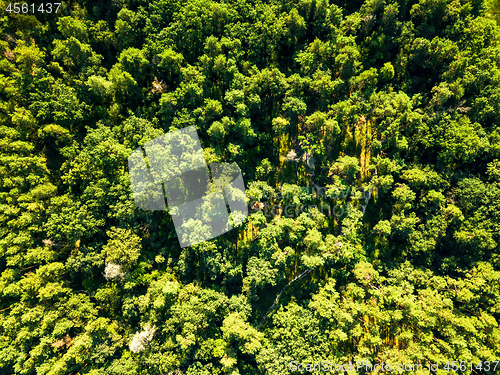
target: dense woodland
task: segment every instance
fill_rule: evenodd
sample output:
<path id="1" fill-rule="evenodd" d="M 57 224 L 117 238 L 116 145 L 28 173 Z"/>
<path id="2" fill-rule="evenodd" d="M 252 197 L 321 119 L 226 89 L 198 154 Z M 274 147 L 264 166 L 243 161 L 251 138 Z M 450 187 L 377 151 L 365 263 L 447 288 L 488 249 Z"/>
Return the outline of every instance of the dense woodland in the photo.
<path id="1" fill-rule="evenodd" d="M 14 14 L 4 11 L 9 3 L 1 0 L 0 31 L 0 374 L 93 374 L 280 375 L 290 373 L 289 363 L 333 362 L 414 363 L 472 361 L 476 365 L 458 374 L 494 373 L 477 364 L 500 359 L 500 26 L 499 1 L 465 0 L 154 0 L 71 1 L 63 3 L 57 13 Z M 169 211 L 143 211 L 134 203 L 126 161 L 133 150 L 161 134 L 195 125 L 208 162 L 237 163 L 243 173 L 251 212 L 242 225 L 213 240 L 181 249 Z M 287 204 L 307 207 L 293 216 L 265 209 Z M 336 216 L 314 207 L 325 201 L 347 208 Z M 325 187 L 327 198 L 310 187 Z M 437 374 L 454 373 L 441 368 Z"/>

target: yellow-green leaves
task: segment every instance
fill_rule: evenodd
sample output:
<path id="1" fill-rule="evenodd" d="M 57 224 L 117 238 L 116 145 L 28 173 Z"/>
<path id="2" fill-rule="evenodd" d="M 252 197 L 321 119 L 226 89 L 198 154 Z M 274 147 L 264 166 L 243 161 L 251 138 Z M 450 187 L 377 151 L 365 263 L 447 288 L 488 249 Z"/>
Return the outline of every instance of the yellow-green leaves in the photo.
<path id="1" fill-rule="evenodd" d="M 125 229 L 112 227 L 107 233 L 109 240 L 103 248 L 103 251 L 106 257 L 107 262 L 115 263 L 126 267 L 130 267 L 134 265 L 140 256 L 141 248 L 141 238 L 135 234 L 129 229 Z"/>

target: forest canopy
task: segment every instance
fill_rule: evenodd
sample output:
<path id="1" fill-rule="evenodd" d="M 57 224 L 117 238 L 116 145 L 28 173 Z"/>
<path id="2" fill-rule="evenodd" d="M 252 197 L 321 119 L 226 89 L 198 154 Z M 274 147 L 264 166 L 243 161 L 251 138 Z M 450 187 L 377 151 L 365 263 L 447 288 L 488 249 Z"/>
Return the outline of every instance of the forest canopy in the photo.
<path id="1" fill-rule="evenodd" d="M 423 364 L 423 371 L 392 371 L 399 374 L 430 373 L 428 363 L 441 363 L 438 374 L 455 373 L 442 367 L 449 361 L 467 362 L 459 374 L 493 373 L 493 361 L 500 361 L 500 29 L 499 0 L 155 0 L 70 1 L 53 11 L 6 12 L 9 2 L 0 2 L 0 374 L 93 374 L 280 375 L 293 372 L 290 363 L 348 363 Z M 192 126 L 197 129 L 206 163 L 236 163 L 242 171 L 250 212 L 243 224 L 214 239 L 181 248 L 170 212 L 142 210 L 134 202 L 127 161 L 132 152 L 158 136 Z"/>

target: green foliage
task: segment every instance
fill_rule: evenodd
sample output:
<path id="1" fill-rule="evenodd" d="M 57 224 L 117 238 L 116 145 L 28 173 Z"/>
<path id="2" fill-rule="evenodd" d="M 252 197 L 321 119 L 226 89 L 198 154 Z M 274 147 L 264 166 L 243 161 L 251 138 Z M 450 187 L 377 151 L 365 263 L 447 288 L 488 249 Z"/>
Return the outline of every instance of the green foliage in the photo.
<path id="1" fill-rule="evenodd" d="M 300 1 L 124 0 L 62 3 L 59 13 L 2 13 L 0 47 L 0 374 L 284 374 L 290 372 L 289 363 L 347 363 L 361 360 L 376 363 L 478 362 L 499 359 L 500 237 L 500 37 L 499 1 L 435 0 Z M 195 125 L 208 163 L 236 162 L 243 172 L 249 206 L 249 217 L 231 232 L 191 247 L 180 248 L 170 211 L 146 211 L 136 207 L 131 190 L 127 159 L 134 150 L 162 134 Z M 201 220 L 185 223 L 194 239 L 209 230 Z"/>
<path id="2" fill-rule="evenodd" d="M 125 265 L 130 266 L 135 264 L 140 255 L 140 248 L 141 238 L 131 232 L 132 231 L 119 228 L 112 227 L 107 233 L 109 240 L 103 248 L 106 257 L 106 261 L 121 265 Z"/>

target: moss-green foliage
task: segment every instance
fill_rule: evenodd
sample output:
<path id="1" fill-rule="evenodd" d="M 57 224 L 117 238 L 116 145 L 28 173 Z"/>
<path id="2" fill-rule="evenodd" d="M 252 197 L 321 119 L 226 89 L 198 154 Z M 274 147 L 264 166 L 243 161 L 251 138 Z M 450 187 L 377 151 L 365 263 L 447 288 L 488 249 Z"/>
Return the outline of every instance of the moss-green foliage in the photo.
<path id="1" fill-rule="evenodd" d="M 299 363 L 364 361 L 395 364 L 462 361 L 500 360 L 500 161 L 500 37 L 498 1 L 462 0 L 309 1 L 119 0 L 94 2 L 84 0 L 63 2 L 58 14 L 0 14 L 0 374 L 287 374 L 290 360 Z M 212 240 L 181 250 L 170 213 L 139 210 L 133 200 L 126 160 L 133 150 L 165 132 L 195 125 L 208 163 L 236 162 L 243 172 L 252 213 L 241 227 Z"/>

